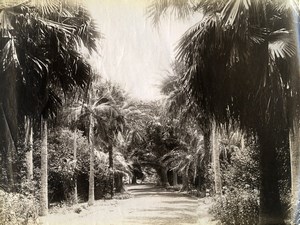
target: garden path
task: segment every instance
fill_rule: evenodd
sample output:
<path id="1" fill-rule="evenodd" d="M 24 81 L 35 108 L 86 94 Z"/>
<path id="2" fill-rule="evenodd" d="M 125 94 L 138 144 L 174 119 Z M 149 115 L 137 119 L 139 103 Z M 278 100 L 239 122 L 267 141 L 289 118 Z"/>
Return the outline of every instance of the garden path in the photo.
<path id="1" fill-rule="evenodd" d="M 87 225 L 188 225 L 192 224 L 205 225 L 213 225 L 217 222 L 211 222 L 212 217 L 208 214 L 208 209 L 211 203 L 210 199 L 196 199 L 185 194 L 167 190 L 151 185 L 131 185 L 127 187 L 128 191 L 133 195 L 131 198 L 122 200 L 101 200 L 95 201 L 95 205 L 88 207 L 86 203 L 75 206 L 66 210 L 61 209 L 54 213 L 50 214 L 41 220 L 43 224 L 52 225 L 63 225 L 67 224 L 82 225 L 86 224 Z"/>

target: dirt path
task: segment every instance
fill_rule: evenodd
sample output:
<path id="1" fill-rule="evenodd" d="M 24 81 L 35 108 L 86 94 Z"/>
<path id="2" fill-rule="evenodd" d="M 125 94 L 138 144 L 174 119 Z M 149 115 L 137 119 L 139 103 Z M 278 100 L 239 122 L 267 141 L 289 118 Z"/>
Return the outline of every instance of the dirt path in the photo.
<path id="1" fill-rule="evenodd" d="M 79 225 L 83 224 L 94 225 L 187 225 L 191 224 L 206 225 L 212 225 L 216 223 L 210 222 L 211 218 L 208 213 L 208 203 L 203 200 L 199 200 L 180 193 L 167 191 L 150 185 L 137 185 L 133 186 L 129 186 L 128 190 L 133 196 L 132 198 L 124 200 L 110 200 L 104 201 L 102 200 L 96 201 L 94 206 L 90 207 L 86 207 L 86 204 L 82 204 L 76 207 L 83 210 L 79 214 L 74 212 L 76 208 L 73 208 L 64 214 L 60 213 L 52 214 L 43 219 L 43 223 L 49 225 L 59 225 L 72 224 Z"/>

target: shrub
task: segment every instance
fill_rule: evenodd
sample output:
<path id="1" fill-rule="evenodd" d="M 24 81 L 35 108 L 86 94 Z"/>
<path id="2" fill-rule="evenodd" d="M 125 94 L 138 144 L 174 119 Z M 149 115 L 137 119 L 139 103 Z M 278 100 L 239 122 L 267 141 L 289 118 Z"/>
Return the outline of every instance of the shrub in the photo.
<path id="1" fill-rule="evenodd" d="M 74 132 L 66 128 L 57 128 L 50 131 L 48 137 L 48 171 L 49 203 L 67 201 L 67 203 L 72 203 L 73 192 L 75 183 L 74 180 L 78 173 L 88 173 L 89 163 L 89 148 L 87 140 L 82 134 L 82 133 L 78 131 L 77 136 L 77 159 L 76 163 L 73 157 Z M 39 187 L 40 176 L 39 172 L 40 162 L 40 147 L 41 145 L 40 140 L 36 140 L 34 147 L 34 163 L 35 171 L 34 178 Z"/>
<path id="2" fill-rule="evenodd" d="M 258 191 L 260 178 L 259 168 L 258 161 L 259 163 L 258 157 L 259 151 L 254 141 L 248 143 L 247 147 L 243 149 L 237 150 L 231 153 L 230 161 L 223 160 L 221 166 L 223 189 L 223 195 L 216 197 L 214 203 L 211 208 L 211 211 L 215 218 L 219 220 L 224 224 L 229 225 L 253 225 L 258 224 L 259 212 L 259 195 Z"/>
<path id="3" fill-rule="evenodd" d="M 230 225 L 254 225 L 258 224 L 259 214 L 259 200 L 258 191 L 249 189 L 242 190 L 238 189 L 234 189 L 230 191 L 226 191 L 226 193 L 217 199 L 215 201 L 211 209 L 211 213 L 214 215 L 215 219 L 220 220 L 223 224 Z"/>
<path id="4" fill-rule="evenodd" d="M 13 193 L 8 193 L 1 190 L 0 191 L 0 222 L 1 224 L 12 225 L 25 225 L 29 224 L 33 225 L 38 224 L 37 217 L 38 219 L 38 204 L 34 197 L 31 195 L 26 196 L 21 194 Z"/>

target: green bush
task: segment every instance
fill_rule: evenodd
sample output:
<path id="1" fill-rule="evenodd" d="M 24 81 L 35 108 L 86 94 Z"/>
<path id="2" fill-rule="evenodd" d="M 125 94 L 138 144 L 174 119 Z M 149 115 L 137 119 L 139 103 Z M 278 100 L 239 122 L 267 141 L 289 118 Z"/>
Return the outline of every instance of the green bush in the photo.
<path id="1" fill-rule="evenodd" d="M 254 142 L 247 143 L 247 148 L 236 150 L 231 153 L 230 161 L 223 160 L 221 166 L 223 192 L 222 196 L 217 196 L 211 208 L 212 213 L 216 219 L 221 221 L 224 225 L 253 225 L 258 224 L 259 212 L 259 195 L 258 191 L 260 179 L 258 154 L 259 154 L 258 149 Z"/>
<path id="2" fill-rule="evenodd" d="M 246 190 L 235 189 L 227 192 L 222 196 L 217 198 L 214 203 L 211 209 L 211 213 L 214 215 L 215 219 L 220 220 L 223 224 L 228 225 L 254 225 L 258 224 L 259 214 L 259 198 L 257 190 L 246 189 Z"/>
<path id="3" fill-rule="evenodd" d="M 75 182 L 75 178 L 79 173 L 88 173 L 89 163 L 89 148 L 87 139 L 78 130 L 77 137 L 77 161 L 75 161 L 73 157 L 74 137 L 74 132 L 67 128 L 63 127 L 50 130 L 48 137 L 48 179 L 49 203 L 65 201 L 68 203 L 72 203 L 73 199 L 73 194 Z M 40 140 L 36 140 L 35 144 L 34 155 L 34 163 L 35 171 L 34 178 L 37 183 L 39 188 L 40 175 L 39 171 L 40 163 Z"/>
<path id="4" fill-rule="evenodd" d="M 26 225 L 28 224 L 33 225 L 38 224 L 38 203 L 32 195 L 25 196 L 25 195 L 14 193 L 8 193 L 1 190 L 0 191 L 0 224 L 11 225 Z"/>

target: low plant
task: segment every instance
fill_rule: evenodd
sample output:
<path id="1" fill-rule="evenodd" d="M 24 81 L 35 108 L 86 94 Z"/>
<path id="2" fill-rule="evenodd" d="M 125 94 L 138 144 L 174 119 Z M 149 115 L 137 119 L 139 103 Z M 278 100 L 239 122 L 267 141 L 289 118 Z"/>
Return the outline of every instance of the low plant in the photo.
<path id="1" fill-rule="evenodd" d="M 26 195 L 15 193 L 8 193 L 1 190 L 0 191 L 0 224 L 11 225 L 28 225 L 26 224 L 34 225 L 38 224 L 38 203 L 34 196 L 30 195 Z"/>
<path id="2" fill-rule="evenodd" d="M 217 197 L 214 202 L 213 206 L 212 206 L 210 211 L 214 215 L 215 219 L 220 220 L 223 224 L 230 225 L 254 225 L 258 224 L 259 214 L 259 198 L 258 191 L 254 189 L 255 190 L 247 189 L 243 190 L 239 189 L 234 189 L 232 190 L 227 190 L 221 197 Z"/>

